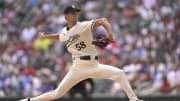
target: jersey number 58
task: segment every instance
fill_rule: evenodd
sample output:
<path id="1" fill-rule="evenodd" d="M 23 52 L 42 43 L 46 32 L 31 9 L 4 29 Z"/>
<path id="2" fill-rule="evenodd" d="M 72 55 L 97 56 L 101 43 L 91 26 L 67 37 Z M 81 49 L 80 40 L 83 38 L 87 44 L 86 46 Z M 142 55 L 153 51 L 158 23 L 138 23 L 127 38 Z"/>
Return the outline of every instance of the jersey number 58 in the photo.
<path id="1" fill-rule="evenodd" d="M 86 43 L 85 45 L 84 41 L 82 41 L 76 44 L 75 43 L 75 47 L 78 48 L 76 49 L 80 51 L 81 49 L 86 48 Z"/>

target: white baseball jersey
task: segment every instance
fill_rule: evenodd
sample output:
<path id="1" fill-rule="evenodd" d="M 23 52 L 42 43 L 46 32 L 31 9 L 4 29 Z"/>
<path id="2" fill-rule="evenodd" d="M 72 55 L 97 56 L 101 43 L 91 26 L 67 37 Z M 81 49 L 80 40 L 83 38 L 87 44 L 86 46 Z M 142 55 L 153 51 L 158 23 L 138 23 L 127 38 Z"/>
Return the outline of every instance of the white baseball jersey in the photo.
<path id="1" fill-rule="evenodd" d="M 89 55 L 93 56 L 97 55 L 97 51 L 95 47 L 92 43 L 93 38 L 92 31 L 93 26 L 95 21 L 93 20 L 89 21 L 77 22 L 76 25 L 75 25 L 70 29 L 68 31 L 66 27 L 64 27 L 62 31 L 59 35 L 60 37 L 60 41 L 65 43 L 66 46 L 68 50 L 72 55 L 74 57 Z"/>
<path id="2" fill-rule="evenodd" d="M 111 66 L 102 64 L 99 64 L 98 60 L 92 59 L 84 61 L 83 61 L 76 59 L 75 59 L 71 68 L 69 71 L 55 90 L 41 95 L 37 97 L 33 98 L 33 100 L 40 101 L 49 101 L 54 100 L 61 97 L 67 92 L 75 85 L 79 82 L 88 78 L 99 78 L 115 80 L 115 81 L 120 83 L 123 89 L 127 94 L 130 100 L 131 101 L 137 101 L 137 97 L 133 91 L 130 85 L 125 76 L 124 72 L 116 67 Z M 92 45 L 93 36 L 92 34 L 92 30 L 94 23 L 93 19 L 92 21 L 89 21 L 79 22 L 74 26 L 70 29 L 68 31 L 66 27 L 63 29 L 61 34 L 59 34 L 61 42 L 65 42 L 65 43 L 68 49 L 68 51 L 72 53 L 72 56 L 77 57 L 87 55 L 93 56 L 97 55 L 97 51 L 94 45 Z"/>

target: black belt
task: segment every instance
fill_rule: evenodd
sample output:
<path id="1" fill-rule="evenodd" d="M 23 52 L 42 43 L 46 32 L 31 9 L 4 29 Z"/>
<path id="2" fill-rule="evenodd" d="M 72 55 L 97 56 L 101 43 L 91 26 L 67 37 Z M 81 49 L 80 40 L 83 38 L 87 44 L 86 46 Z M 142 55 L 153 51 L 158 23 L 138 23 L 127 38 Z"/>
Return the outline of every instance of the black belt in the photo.
<path id="1" fill-rule="evenodd" d="M 82 60 L 94 60 L 92 59 L 97 60 L 98 60 L 98 56 L 80 56 L 79 59 Z M 95 58 L 90 58 L 93 57 Z M 75 59 L 74 57 L 73 59 Z"/>

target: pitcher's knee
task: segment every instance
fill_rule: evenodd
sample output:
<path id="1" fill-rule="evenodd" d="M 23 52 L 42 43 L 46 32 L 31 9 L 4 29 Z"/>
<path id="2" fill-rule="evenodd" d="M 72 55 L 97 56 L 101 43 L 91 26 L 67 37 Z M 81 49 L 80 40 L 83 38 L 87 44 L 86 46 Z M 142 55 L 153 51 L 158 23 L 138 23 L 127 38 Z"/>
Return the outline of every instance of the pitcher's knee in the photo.
<path id="1" fill-rule="evenodd" d="M 124 71 L 123 70 L 119 70 L 114 74 L 115 76 L 115 80 L 119 79 L 120 78 L 124 75 L 125 75 Z"/>
<path id="2" fill-rule="evenodd" d="M 116 75 L 120 75 L 124 74 L 124 71 L 120 69 L 116 72 Z"/>
<path id="3" fill-rule="evenodd" d="M 124 74 L 124 71 L 120 69 L 119 68 L 119 72 L 118 70 L 119 74 Z"/>

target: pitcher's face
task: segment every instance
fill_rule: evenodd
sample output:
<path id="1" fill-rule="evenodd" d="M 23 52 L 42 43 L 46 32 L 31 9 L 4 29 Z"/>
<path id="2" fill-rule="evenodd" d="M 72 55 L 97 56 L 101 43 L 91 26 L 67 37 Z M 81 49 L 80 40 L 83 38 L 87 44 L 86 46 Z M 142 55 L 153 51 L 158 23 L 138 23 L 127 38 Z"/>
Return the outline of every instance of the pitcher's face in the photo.
<path id="1" fill-rule="evenodd" d="M 68 14 L 65 14 L 65 19 L 68 21 L 73 22 L 77 22 L 78 20 L 78 12 L 74 11 L 71 11 L 73 12 L 69 12 Z"/>

